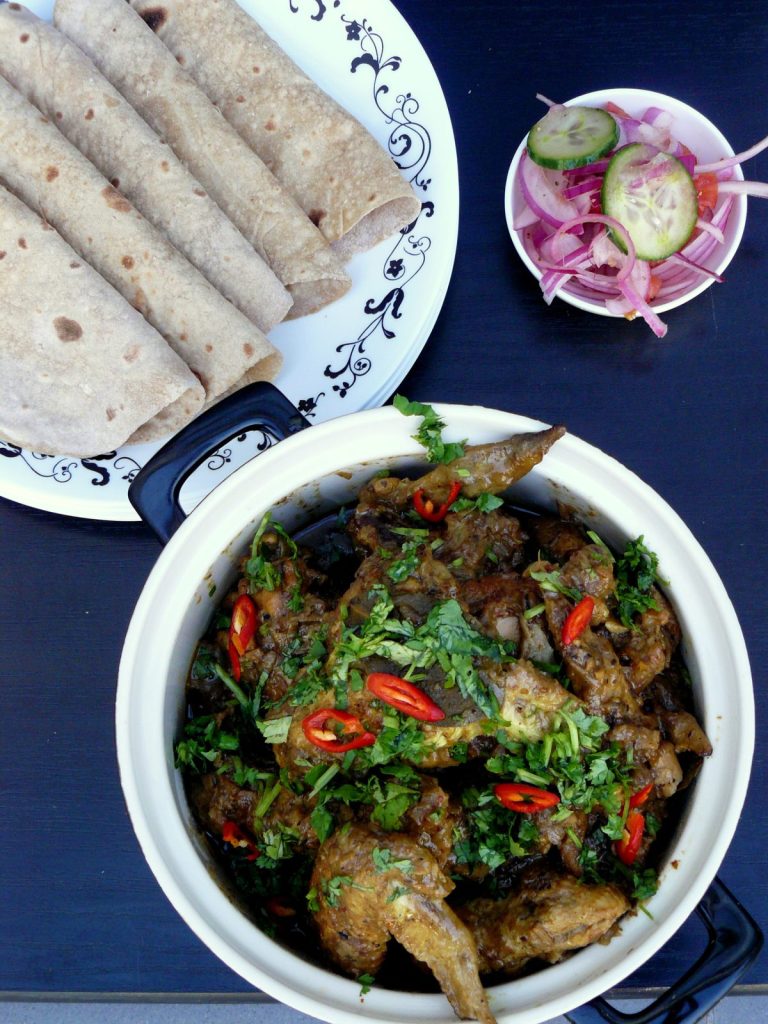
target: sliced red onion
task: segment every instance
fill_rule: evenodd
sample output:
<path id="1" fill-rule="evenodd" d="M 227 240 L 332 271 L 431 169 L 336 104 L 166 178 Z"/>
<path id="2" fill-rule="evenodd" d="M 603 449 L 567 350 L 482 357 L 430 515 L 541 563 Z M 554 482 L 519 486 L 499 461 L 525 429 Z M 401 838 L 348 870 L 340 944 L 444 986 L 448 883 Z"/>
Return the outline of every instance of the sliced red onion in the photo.
<path id="1" fill-rule="evenodd" d="M 607 310 L 617 316 L 626 316 L 633 311 L 633 307 L 627 299 L 622 296 L 621 298 L 605 298 L 605 305 Z"/>
<path id="2" fill-rule="evenodd" d="M 519 166 L 518 175 L 521 191 L 528 205 L 540 219 L 557 228 L 576 217 L 578 212 L 573 203 L 563 199 L 553 188 L 545 170 L 528 157 L 524 151 Z"/>
<path id="3" fill-rule="evenodd" d="M 590 213 L 566 223 L 559 228 L 556 234 L 570 230 L 578 224 L 598 223 L 604 225 L 612 230 L 620 237 L 626 248 L 626 255 L 623 266 L 618 271 L 616 281 L 618 285 L 629 276 L 636 258 L 635 246 L 629 234 L 622 224 L 617 220 L 604 214 Z"/>
<path id="4" fill-rule="evenodd" d="M 535 212 L 530 206 L 526 204 L 523 210 L 513 218 L 513 230 L 520 231 L 539 222 L 539 218 Z"/>
<path id="5" fill-rule="evenodd" d="M 699 230 L 707 233 L 716 239 L 719 243 L 723 244 L 725 240 L 722 230 L 710 222 L 700 217 L 696 221 L 695 227 Z"/>
<path id="6" fill-rule="evenodd" d="M 564 173 L 569 176 L 581 176 L 598 174 L 602 174 L 607 170 L 610 160 L 607 158 L 576 168 L 565 170 Z"/>
<path id="7" fill-rule="evenodd" d="M 720 170 L 732 167 L 745 161 L 758 154 L 768 147 L 768 136 L 767 136 L 747 150 L 733 156 L 716 161 L 696 165 L 696 172 L 700 173 Z"/>
<path id="8" fill-rule="evenodd" d="M 649 107 L 643 115 L 642 120 L 660 130 L 668 132 L 672 126 L 674 119 L 673 115 L 664 109 L 656 107 Z"/>
<path id="9" fill-rule="evenodd" d="M 711 270 L 692 261 L 680 253 L 675 253 L 667 259 L 675 263 L 680 264 L 705 276 L 711 277 L 719 283 L 723 283 L 724 278 L 720 275 Z"/>
<path id="10" fill-rule="evenodd" d="M 658 338 L 663 338 L 666 334 L 668 329 L 655 312 L 634 288 L 629 280 L 624 280 L 621 284 L 621 290 L 627 300 L 632 304 L 632 308 L 636 310 L 642 317 Z"/>
<path id="11" fill-rule="evenodd" d="M 734 180 L 719 182 L 718 189 L 719 193 L 741 194 L 764 198 L 768 198 L 768 183 L 749 181 Z"/>
<path id="12" fill-rule="evenodd" d="M 695 172 L 695 155 L 688 153 L 681 152 L 674 154 L 683 165 L 689 174 L 693 177 Z"/>
<path id="13" fill-rule="evenodd" d="M 562 104 L 558 104 L 539 93 L 537 93 L 535 98 L 550 107 L 564 106 Z"/>
<path id="14" fill-rule="evenodd" d="M 602 184 L 602 179 L 597 177 L 591 177 L 577 184 L 570 186 L 563 190 L 562 194 L 565 199 L 570 200 L 584 194 L 590 194 L 601 188 Z"/>

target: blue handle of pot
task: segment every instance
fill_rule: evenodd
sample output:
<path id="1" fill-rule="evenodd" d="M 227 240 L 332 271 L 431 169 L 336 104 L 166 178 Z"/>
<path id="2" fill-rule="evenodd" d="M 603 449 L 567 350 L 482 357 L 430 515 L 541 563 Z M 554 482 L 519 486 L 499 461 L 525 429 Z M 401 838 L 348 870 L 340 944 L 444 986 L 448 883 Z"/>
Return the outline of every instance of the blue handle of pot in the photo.
<path id="1" fill-rule="evenodd" d="M 277 388 L 267 382 L 257 382 L 247 386 L 208 409 L 184 428 L 151 458 L 135 478 L 128 490 L 128 499 L 141 518 L 154 532 L 164 545 L 187 517 L 178 499 L 184 482 L 203 460 L 232 438 L 250 429 L 258 428 L 269 432 L 280 440 L 311 425 Z"/>
<path id="2" fill-rule="evenodd" d="M 696 909 L 708 931 L 708 945 L 699 960 L 665 993 L 644 1009 L 636 1013 L 626 1013 L 613 1008 L 604 998 L 598 998 L 583 1006 L 567 1012 L 564 1017 L 573 1024 L 599 1024 L 606 1021 L 610 1024 L 695 1024 L 731 989 L 757 956 L 763 944 L 763 936 L 757 924 L 720 880 L 716 878 Z"/>

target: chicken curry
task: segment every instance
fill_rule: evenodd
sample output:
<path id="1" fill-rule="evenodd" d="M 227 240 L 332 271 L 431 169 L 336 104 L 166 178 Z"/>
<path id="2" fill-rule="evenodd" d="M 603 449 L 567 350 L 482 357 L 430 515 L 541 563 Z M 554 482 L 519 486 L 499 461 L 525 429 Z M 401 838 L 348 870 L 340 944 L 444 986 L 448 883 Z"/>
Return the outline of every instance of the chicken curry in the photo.
<path id="1" fill-rule="evenodd" d="M 662 587 L 656 558 L 639 537 L 617 552 L 572 518 L 517 509 L 504 500 L 504 493 L 544 457 L 565 431 L 559 427 L 478 446 L 443 442 L 443 423 L 431 407 L 396 399 L 400 412 L 419 417 L 418 436 L 433 466 L 418 479 L 375 474 L 354 505 L 293 539 L 272 515 L 266 516 L 194 659 L 187 686 L 189 716 L 175 750 L 191 806 L 243 907 L 264 931 L 368 987 L 439 984 L 459 1017 L 493 1022 L 484 986 L 550 964 L 593 942 L 610 940 L 623 916 L 652 897 L 659 854 L 678 814 L 681 794 L 712 747 L 693 713 L 690 683 L 679 652 L 680 626 Z"/>

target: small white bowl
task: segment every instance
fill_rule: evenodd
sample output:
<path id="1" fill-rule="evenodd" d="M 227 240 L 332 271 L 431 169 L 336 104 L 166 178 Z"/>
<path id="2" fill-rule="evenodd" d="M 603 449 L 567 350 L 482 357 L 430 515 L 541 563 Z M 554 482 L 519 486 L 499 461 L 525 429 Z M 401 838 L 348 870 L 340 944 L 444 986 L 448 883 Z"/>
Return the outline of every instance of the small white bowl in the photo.
<path id="1" fill-rule="evenodd" d="M 692 150 L 700 162 L 710 162 L 734 155 L 734 151 L 722 133 L 703 115 L 683 102 L 654 91 L 630 88 L 597 90 L 568 100 L 565 105 L 601 106 L 611 101 L 633 116 L 640 116 L 650 107 L 660 107 L 674 116 L 672 135 Z M 526 145 L 527 133 L 518 147 L 510 165 L 505 188 L 505 214 L 512 241 L 521 259 L 538 281 L 543 276 L 526 247 L 525 230 L 516 230 L 512 224 L 526 206 L 517 179 L 518 167 Z M 747 203 L 745 195 L 737 195 L 724 232 L 725 242 L 714 249 L 702 265 L 721 276 L 738 249 L 745 227 Z M 601 300 L 591 300 L 583 295 L 584 289 L 569 282 L 557 294 L 559 298 L 580 309 L 603 316 L 619 316 L 607 309 Z M 682 305 L 697 296 L 716 281 L 708 275 L 684 293 L 666 301 L 649 303 L 656 313 L 662 313 Z M 736 166 L 733 173 L 734 179 L 744 180 L 741 168 Z"/>

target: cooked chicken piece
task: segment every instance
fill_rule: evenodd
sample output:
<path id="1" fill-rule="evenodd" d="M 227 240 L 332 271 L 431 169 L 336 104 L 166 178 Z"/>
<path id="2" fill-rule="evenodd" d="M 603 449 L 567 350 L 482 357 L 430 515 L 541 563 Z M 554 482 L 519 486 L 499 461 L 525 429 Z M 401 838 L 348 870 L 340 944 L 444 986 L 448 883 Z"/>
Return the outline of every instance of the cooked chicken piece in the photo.
<path id="1" fill-rule="evenodd" d="M 712 746 L 702 728 L 691 713 L 684 711 L 675 711 L 673 712 L 661 712 L 660 717 L 666 735 L 673 745 L 676 752 L 691 752 L 701 757 L 711 756 Z"/>
<path id="2" fill-rule="evenodd" d="M 484 512 L 472 508 L 446 516 L 444 530 L 438 535 L 442 542 L 435 552 L 436 558 L 451 567 L 451 572 L 459 580 L 469 580 L 481 578 L 484 573 L 504 571 L 521 567 L 524 560 L 524 547 L 527 537 L 517 519 L 499 510 Z"/>
<path id="3" fill-rule="evenodd" d="M 462 819 L 462 810 L 432 776 L 421 775 L 421 795 L 419 801 L 407 811 L 404 817 L 403 829 L 417 841 L 419 846 L 428 851 L 434 856 L 441 868 L 445 869 L 446 864 L 452 856 L 455 831 Z"/>
<path id="4" fill-rule="evenodd" d="M 568 952 L 588 945 L 604 937 L 630 908 L 629 900 L 613 885 L 586 885 L 568 876 L 542 876 L 538 874 L 517 893 L 498 901 L 487 899 L 472 900 L 457 911 L 462 920 L 468 925 L 477 942 L 481 973 L 517 974 L 529 961 L 537 959 L 555 963 Z"/>
<path id="5" fill-rule="evenodd" d="M 652 594 L 657 606 L 642 613 L 636 626 L 617 642 L 620 658 L 624 664 L 634 692 L 638 694 L 669 666 L 672 656 L 680 641 L 681 635 L 680 627 L 671 605 L 658 588 L 653 587 Z"/>
<path id="6" fill-rule="evenodd" d="M 577 877 L 581 877 L 583 870 L 579 860 L 579 852 L 587 831 L 588 817 L 586 812 L 575 810 L 567 817 L 559 820 L 553 820 L 554 815 L 559 812 L 557 808 L 548 808 L 536 814 L 536 822 L 540 835 L 540 852 L 545 855 L 552 846 L 558 849 L 563 865 L 569 873 Z"/>
<path id="7" fill-rule="evenodd" d="M 502 441 L 467 447 L 464 456 L 447 464 L 441 464 L 412 484 L 411 493 L 420 487 L 434 500 L 444 491 L 449 490 L 453 481 L 459 480 L 462 485 L 462 494 L 468 497 L 475 497 L 484 493 L 500 494 L 528 473 L 543 459 L 554 443 L 566 433 L 565 427 L 559 425 L 537 432 L 523 433 Z"/>
<path id="8" fill-rule="evenodd" d="M 597 625 L 605 621 L 609 615 L 608 600 L 613 594 L 616 586 L 613 569 L 613 558 L 604 546 L 597 544 L 587 544 L 571 554 L 561 571 L 561 579 L 564 585 L 577 589 L 581 594 L 591 596 L 595 601 L 595 606 L 591 616 L 592 625 Z"/>
<path id="9" fill-rule="evenodd" d="M 437 505 L 446 500 L 454 482 L 459 481 L 462 486 L 462 494 L 467 497 L 476 497 L 484 493 L 500 494 L 525 475 L 540 462 L 555 442 L 566 433 L 564 426 L 555 426 L 543 431 L 519 434 L 505 440 L 467 447 L 464 456 L 447 464 L 440 464 L 418 479 L 383 477 L 373 479 L 361 490 L 352 529 L 356 539 L 373 549 L 365 529 L 361 534 L 361 527 L 372 523 L 371 512 L 384 513 L 407 508 L 415 492 L 421 489 Z"/>
<path id="10" fill-rule="evenodd" d="M 575 523 L 566 520 L 544 515 L 536 519 L 534 524 L 535 536 L 539 545 L 558 562 L 565 562 L 570 555 L 588 543 L 583 528 Z"/>
<path id="11" fill-rule="evenodd" d="M 542 590 L 550 633 L 561 654 L 575 692 L 585 703 L 588 711 L 592 714 L 602 716 L 614 722 L 640 718 L 640 707 L 631 689 L 613 646 L 608 639 L 596 633 L 588 626 L 569 644 L 562 644 L 563 625 L 574 604 L 560 594 Z M 536 563 L 540 566 L 546 563 Z"/>
<path id="12" fill-rule="evenodd" d="M 341 969 L 352 976 L 377 973 L 382 964 L 390 937 L 395 937 L 412 955 L 429 966 L 459 1017 L 495 1024 L 478 974 L 477 951 L 472 935 L 444 900 L 454 887 L 429 851 L 422 848 L 414 838 L 398 833 L 378 833 L 367 827 L 357 825 L 334 834 L 320 847 L 310 881 L 319 906 L 315 918 L 322 946 Z"/>
<path id="13" fill-rule="evenodd" d="M 617 742 L 626 748 L 631 749 L 634 764 L 640 767 L 645 766 L 650 770 L 656 790 L 661 797 L 670 798 L 677 790 L 683 777 L 683 773 L 672 743 L 663 739 L 659 730 L 629 723 L 624 723 L 614 727 L 607 735 L 609 742 Z"/>
<path id="14" fill-rule="evenodd" d="M 318 847 L 317 837 L 311 825 L 309 815 L 311 808 L 304 798 L 282 787 L 262 817 L 257 818 L 256 811 L 262 799 L 262 792 L 238 786 L 225 775 L 210 773 L 192 778 L 188 786 L 188 794 L 199 821 L 214 834 L 220 835 L 226 822 L 234 822 L 247 834 L 258 837 L 264 830 L 273 828 L 279 824 L 294 831 L 297 847 L 309 852 Z"/>

